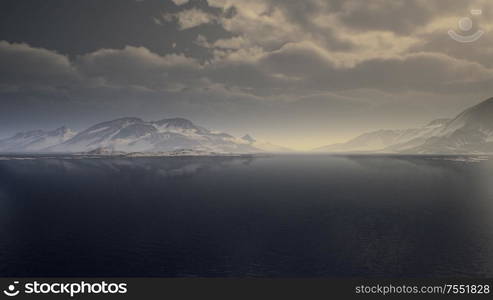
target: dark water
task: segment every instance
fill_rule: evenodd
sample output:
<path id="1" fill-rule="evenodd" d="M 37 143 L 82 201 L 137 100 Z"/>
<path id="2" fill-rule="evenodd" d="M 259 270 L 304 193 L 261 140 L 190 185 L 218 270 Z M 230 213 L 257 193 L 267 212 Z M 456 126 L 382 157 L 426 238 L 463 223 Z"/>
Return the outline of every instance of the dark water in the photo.
<path id="1" fill-rule="evenodd" d="M 0 276 L 92 276 L 245 277 L 249 276 L 274 277 L 493 277 L 493 161 L 470 162 L 449 160 L 441 157 L 321 156 L 275 156 L 259 158 L 156 158 L 122 159 L 66 159 L 0 160 Z"/>

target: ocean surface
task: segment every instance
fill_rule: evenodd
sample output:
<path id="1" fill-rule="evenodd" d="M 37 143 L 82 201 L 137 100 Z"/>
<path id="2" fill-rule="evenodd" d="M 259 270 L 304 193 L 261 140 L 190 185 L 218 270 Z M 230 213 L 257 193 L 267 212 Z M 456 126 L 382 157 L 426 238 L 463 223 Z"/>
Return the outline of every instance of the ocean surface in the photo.
<path id="1" fill-rule="evenodd" d="M 127 276 L 196 277 L 493 277 L 493 161 L 487 158 L 446 156 L 372 156 L 287 155 L 259 157 L 189 157 L 80 159 L 48 157 L 24 158 L 0 157 L 0 276 Z"/>

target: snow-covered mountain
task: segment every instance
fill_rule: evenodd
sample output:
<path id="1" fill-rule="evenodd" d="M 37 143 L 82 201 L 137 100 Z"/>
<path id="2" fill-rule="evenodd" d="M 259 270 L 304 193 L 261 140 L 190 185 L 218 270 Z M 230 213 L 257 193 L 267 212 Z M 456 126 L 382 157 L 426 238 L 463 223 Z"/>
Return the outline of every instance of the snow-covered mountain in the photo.
<path id="1" fill-rule="evenodd" d="M 40 130 L 27 133 L 20 133 L 8 139 L 0 141 L 0 152 L 35 152 L 68 153 L 113 152 L 117 153 L 146 152 L 165 152 L 186 149 L 224 153 L 236 153 L 259 152 L 261 151 L 244 140 L 236 138 L 228 134 L 209 130 L 203 127 L 198 126 L 189 120 L 181 118 L 166 119 L 148 122 L 138 118 L 123 118 L 97 124 L 77 134 L 64 134 L 62 138 L 48 140 L 45 136 L 52 136 L 54 132 L 63 131 L 59 129 L 46 133 Z"/>
<path id="2" fill-rule="evenodd" d="M 46 149 L 62 143 L 70 139 L 76 135 L 77 133 L 65 127 L 61 127 L 52 131 L 36 130 L 18 133 L 11 137 L 6 139 L 0 140 L 0 152 L 42 152 Z"/>
<path id="3" fill-rule="evenodd" d="M 69 140 L 50 148 L 49 151 L 56 152 L 88 152 L 100 148 L 111 149 L 112 151 L 133 152 L 160 152 L 173 151 L 181 149 L 191 149 L 204 151 L 221 152 L 254 152 L 259 150 L 249 145 L 241 142 L 236 138 L 226 133 L 214 132 L 202 127 L 196 125 L 192 122 L 186 119 L 181 118 L 165 119 L 158 121 L 147 122 L 137 118 L 122 118 L 115 120 L 101 123 L 93 126 L 81 132 Z"/>
<path id="4" fill-rule="evenodd" d="M 384 152 L 386 151 L 397 152 L 401 150 L 418 146 L 425 142 L 429 138 L 439 133 L 443 127 L 449 120 L 447 119 L 438 119 L 420 128 L 402 129 L 392 130 L 390 129 L 380 130 L 363 134 L 345 143 L 335 144 L 318 148 L 314 150 L 321 152 Z"/>
<path id="5" fill-rule="evenodd" d="M 493 97 L 483 102 L 466 110 L 447 123 L 438 134 L 431 137 L 422 144 L 416 147 L 404 150 L 404 152 L 421 153 L 475 153 L 479 154 L 488 153 L 493 153 Z"/>
<path id="6" fill-rule="evenodd" d="M 370 152 L 393 153 L 438 154 L 493 153 L 493 97 L 479 104 L 466 110 L 453 119 L 439 119 L 419 128 L 392 130 L 381 130 L 363 134 L 345 143 L 330 145 L 315 149 L 315 151 L 322 152 Z"/>

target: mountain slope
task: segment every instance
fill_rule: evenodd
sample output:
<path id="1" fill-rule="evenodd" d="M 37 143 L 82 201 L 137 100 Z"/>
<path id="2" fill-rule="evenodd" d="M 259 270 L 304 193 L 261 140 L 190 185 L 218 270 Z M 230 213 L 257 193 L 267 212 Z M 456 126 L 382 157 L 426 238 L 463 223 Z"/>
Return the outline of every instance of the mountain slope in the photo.
<path id="1" fill-rule="evenodd" d="M 316 149 L 314 151 L 325 152 L 369 152 L 392 153 L 427 154 L 486 154 L 493 153 L 493 97 L 479 104 L 467 109 L 452 119 L 442 119 L 436 120 L 422 127 L 402 130 L 381 130 L 363 134 L 345 143 L 326 146 Z"/>
<path id="2" fill-rule="evenodd" d="M 51 131 L 37 130 L 22 132 L 6 139 L 0 140 L 0 152 L 44 152 L 48 148 L 64 142 L 76 135 L 75 132 L 65 127 L 61 127 Z"/>
<path id="3" fill-rule="evenodd" d="M 200 126 L 195 125 L 192 121 L 182 118 L 174 118 L 148 122 L 138 118 L 127 117 L 97 124 L 77 134 L 63 127 L 52 131 L 46 132 L 42 130 L 37 130 L 19 133 L 7 139 L 0 140 L 0 152 L 75 153 L 95 153 L 168 152 L 186 149 L 200 152 L 237 153 L 262 152 L 256 147 L 251 143 L 234 137 L 226 133 L 212 131 Z"/>
<path id="4" fill-rule="evenodd" d="M 426 125 L 420 128 L 402 129 L 393 130 L 389 129 L 365 133 L 347 142 L 325 146 L 314 150 L 318 152 L 398 152 L 404 149 L 416 147 L 424 143 L 429 138 L 438 134 L 450 120 L 446 119 L 439 119 L 433 121 Z"/>
<path id="5" fill-rule="evenodd" d="M 314 149 L 314 151 L 321 152 L 356 152 L 373 151 L 377 151 L 385 148 L 393 143 L 394 141 L 401 133 L 399 130 L 380 130 L 372 132 L 366 133 L 359 136 L 344 143 L 339 143 L 321 147 Z"/>
<path id="6" fill-rule="evenodd" d="M 493 97 L 483 102 L 466 110 L 449 122 L 444 127 L 438 134 L 426 140 L 423 144 L 413 148 L 407 149 L 403 152 L 416 153 L 493 153 Z"/>

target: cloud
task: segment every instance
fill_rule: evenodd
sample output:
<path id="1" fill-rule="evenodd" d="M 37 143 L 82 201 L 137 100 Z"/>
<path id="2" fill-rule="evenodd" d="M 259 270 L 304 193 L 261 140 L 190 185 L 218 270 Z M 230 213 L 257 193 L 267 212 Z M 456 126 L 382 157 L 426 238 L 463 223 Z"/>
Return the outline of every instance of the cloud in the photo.
<path id="1" fill-rule="evenodd" d="M 67 57 L 58 53 L 44 49 L 31 47 L 26 44 L 11 43 L 4 41 L 0 41 L 0 85 L 24 86 L 29 85 L 63 85 L 71 83 L 77 80 L 77 73 Z"/>
<path id="2" fill-rule="evenodd" d="M 171 14 L 167 13 L 162 16 L 165 21 L 169 22 L 176 21 L 178 24 L 180 30 L 184 30 L 193 28 L 202 25 L 211 23 L 217 20 L 215 16 L 200 9 L 194 8 L 183 10 L 177 13 Z"/>
<path id="3" fill-rule="evenodd" d="M 493 9 L 491 1 L 480 0 L 464 1 L 460 0 L 444 1 L 404 0 L 375 0 L 370 2 L 355 0 L 310 0 L 302 1 L 280 0 L 256 0 L 246 1 L 222 0 L 208 0 L 209 5 L 222 10 L 223 14 L 218 21 L 225 30 L 233 34 L 232 42 L 239 39 L 244 41 L 242 45 L 258 46 L 267 51 L 275 51 L 287 43 L 299 43 L 310 42 L 330 53 L 339 64 L 352 65 L 365 60 L 407 54 L 426 43 L 433 42 L 432 38 L 448 37 L 446 32 L 455 26 L 459 18 L 468 15 L 471 8 L 484 8 L 484 13 L 481 26 L 493 30 L 493 24 L 488 17 L 488 11 Z M 424 34 L 433 27 L 439 36 L 432 36 Z M 451 55 L 446 50 L 434 47 L 433 51 Z M 460 49 L 462 45 L 456 43 L 453 48 Z M 209 41 L 212 46 L 215 41 Z"/>
<path id="4" fill-rule="evenodd" d="M 371 88 L 389 91 L 407 90 L 424 91 L 433 91 L 442 93 L 463 92 L 471 92 L 479 85 L 493 81 L 493 71 L 477 63 L 450 57 L 446 55 L 437 53 L 418 53 L 382 58 L 374 58 L 363 61 L 349 67 L 339 66 L 336 60 L 322 48 L 310 43 L 300 43 L 296 44 L 289 44 L 277 51 L 263 55 L 256 65 L 265 73 L 272 75 L 278 74 L 277 79 L 283 79 L 287 90 L 293 89 L 309 91 L 314 89 L 319 90 L 331 91 L 349 89 Z"/>
<path id="5" fill-rule="evenodd" d="M 188 0 L 172 0 L 172 1 L 175 5 L 180 6 L 188 3 L 190 1 Z"/>
<path id="6" fill-rule="evenodd" d="M 200 69 L 200 65 L 193 59 L 177 54 L 171 54 L 163 56 L 154 53 L 143 47 L 136 47 L 128 46 L 121 50 L 111 49 L 102 49 L 79 57 L 75 63 L 78 69 L 86 77 L 99 80 L 107 84 L 126 86 L 126 85 L 139 86 L 156 90 L 173 89 L 188 83 L 195 78 L 192 74 Z"/>
<path id="7" fill-rule="evenodd" d="M 455 59 L 443 54 L 422 52 L 389 59 L 373 59 L 361 63 L 344 73 L 343 81 L 357 81 L 359 86 L 366 87 L 379 88 L 385 90 L 403 91 L 407 90 L 422 91 L 428 91 L 442 93 L 473 92 L 478 86 L 493 81 L 493 70 L 486 68 L 479 64 L 465 60 Z"/>
<path id="8" fill-rule="evenodd" d="M 443 1 L 409 0 L 399 0 L 393 1 L 379 0 L 369 2 L 355 1 L 342 1 L 340 7 L 336 14 L 340 21 L 346 26 L 353 29 L 361 31 L 377 30 L 380 31 L 390 31 L 402 35 L 407 35 L 411 34 L 419 28 L 426 25 L 442 15 L 453 15 L 459 12 L 467 12 L 471 1 L 447 1 L 446 5 Z"/>
<path id="9" fill-rule="evenodd" d="M 341 64 L 338 57 L 314 42 L 288 43 L 276 50 L 267 51 L 259 47 L 238 47 L 246 41 L 239 39 L 218 40 L 212 46 L 215 50 L 214 60 L 201 62 L 183 54 L 158 55 L 143 47 L 128 46 L 122 49 L 102 49 L 80 56 L 73 60 L 49 50 L 31 47 L 25 44 L 0 43 L 1 84 L 17 86 L 26 85 L 42 85 L 54 89 L 64 85 L 82 85 L 120 87 L 133 87 L 159 91 L 176 91 L 189 89 L 200 90 L 215 85 L 221 85 L 229 89 L 264 97 L 282 94 L 293 97 L 311 94 L 315 91 L 329 92 L 350 89 L 372 88 L 387 91 L 409 90 L 420 91 L 432 91 L 443 93 L 470 92 L 485 85 L 493 79 L 493 70 L 477 62 L 451 57 L 444 54 L 431 52 L 420 52 L 382 57 L 372 57 L 349 65 Z"/>

